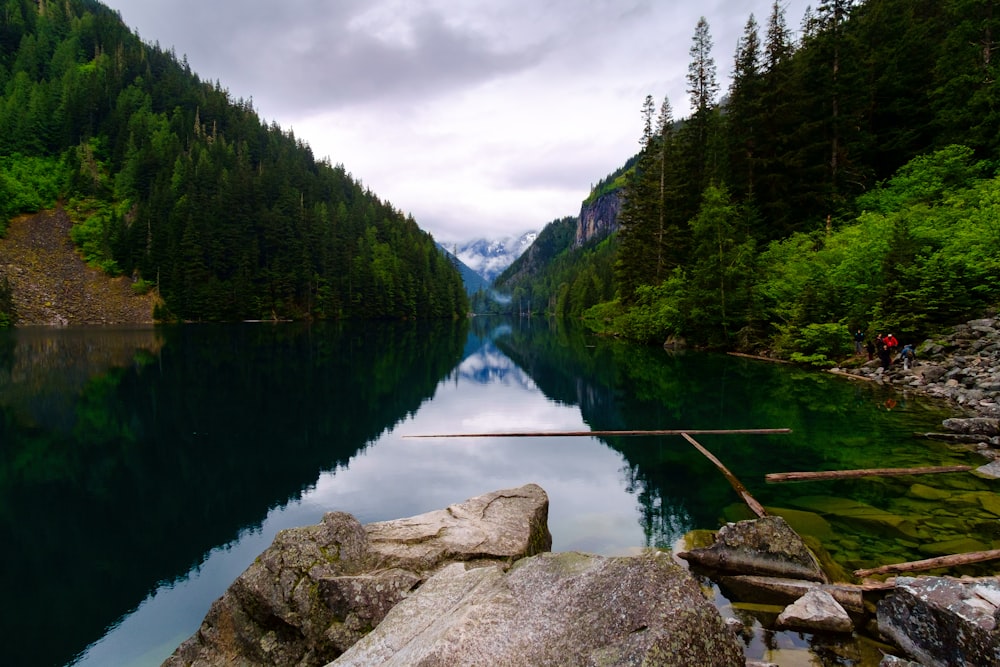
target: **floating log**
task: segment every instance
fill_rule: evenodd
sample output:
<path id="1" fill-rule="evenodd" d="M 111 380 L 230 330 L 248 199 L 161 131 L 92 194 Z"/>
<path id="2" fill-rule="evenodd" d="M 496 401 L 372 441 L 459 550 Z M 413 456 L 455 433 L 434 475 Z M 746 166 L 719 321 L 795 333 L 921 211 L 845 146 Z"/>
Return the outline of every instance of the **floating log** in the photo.
<path id="1" fill-rule="evenodd" d="M 863 381 L 874 382 L 874 378 L 866 376 L 858 375 L 839 370 L 832 369 L 828 369 L 827 372 L 831 374 L 847 378 L 848 379 Z"/>
<path id="2" fill-rule="evenodd" d="M 854 570 L 854 575 L 859 578 L 864 578 L 872 575 L 901 573 L 951 567 L 987 561 L 1000 559 L 1000 549 L 984 551 L 970 552 L 938 557 L 922 560 L 886 565 L 874 568 Z"/>
<path id="3" fill-rule="evenodd" d="M 767 516 L 767 513 L 762 505 L 754 498 L 740 481 L 713 455 L 686 432 L 679 434 L 683 437 L 716 466 L 724 475 L 733 487 L 752 511 L 760 518 Z"/>
<path id="4" fill-rule="evenodd" d="M 690 429 L 646 430 L 563 431 L 521 432 L 438 434 L 404 435 L 403 438 L 486 438 L 515 437 L 577 437 L 608 436 L 654 436 L 691 434 L 702 435 L 731 434 L 786 434 L 791 433 L 791 429 L 783 428 L 773 429 L 708 429 L 704 430 Z"/>
<path id="5" fill-rule="evenodd" d="M 738 357 L 771 362 L 776 363 L 787 364 L 792 362 L 786 360 L 763 356 L 734 352 L 728 352 L 728 355 Z"/>
<path id="6" fill-rule="evenodd" d="M 834 471 L 800 472 L 770 473 L 764 477 L 767 482 L 809 481 L 816 480 L 854 478 L 870 476 L 897 476 L 931 474 L 958 472 L 966 472 L 972 470 L 973 466 L 963 465 L 948 466 L 905 468 L 862 469 Z"/>

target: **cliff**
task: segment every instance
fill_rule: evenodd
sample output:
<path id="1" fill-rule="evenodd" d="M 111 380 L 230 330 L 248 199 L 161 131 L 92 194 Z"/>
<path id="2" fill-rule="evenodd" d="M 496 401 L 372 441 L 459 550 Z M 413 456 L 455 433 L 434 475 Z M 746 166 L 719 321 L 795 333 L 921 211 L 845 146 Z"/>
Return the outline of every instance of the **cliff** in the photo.
<path id="1" fill-rule="evenodd" d="M 623 199 L 623 192 L 620 188 L 601 195 L 592 201 L 583 203 L 579 216 L 573 247 L 578 249 L 590 241 L 596 239 L 602 239 L 618 229 L 618 220 Z"/>

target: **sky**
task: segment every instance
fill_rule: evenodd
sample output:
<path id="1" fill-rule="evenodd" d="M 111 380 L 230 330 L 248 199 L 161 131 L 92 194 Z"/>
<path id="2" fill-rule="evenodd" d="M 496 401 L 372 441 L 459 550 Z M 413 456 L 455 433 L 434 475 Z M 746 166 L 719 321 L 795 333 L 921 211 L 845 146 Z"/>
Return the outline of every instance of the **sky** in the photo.
<path id="1" fill-rule="evenodd" d="M 316 158 L 343 165 L 353 177 L 445 244 L 506 237 L 539 230 L 554 219 L 577 215 L 591 187 L 637 152 L 642 129 L 641 104 L 648 94 L 659 104 L 666 96 L 677 119 L 690 115 L 686 78 L 692 38 L 700 16 L 707 19 L 721 90 L 728 88 L 737 42 L 752 12 L 763 36 L 774 0 L 335 0 L 105 0 L 145 42 L 173 49 L 203 81 L 219 82 L 233 99 L 250 100 L 265 123 L 275 122 L 310 146 Z M 794 38 L 809 0 L 779 0 Z"/>

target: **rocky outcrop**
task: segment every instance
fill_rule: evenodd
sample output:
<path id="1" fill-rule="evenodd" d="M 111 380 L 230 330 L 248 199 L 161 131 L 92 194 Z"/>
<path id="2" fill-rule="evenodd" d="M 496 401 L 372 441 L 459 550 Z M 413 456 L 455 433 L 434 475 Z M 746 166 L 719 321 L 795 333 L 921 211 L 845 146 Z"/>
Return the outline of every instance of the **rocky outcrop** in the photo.
<path id="1" fill-rule="evenodd" d="M 337 667 L 374 665 L 629 665 L 652 664 L 677 665 L 744 665 L 742 650 L 734 636 L 691 576 L 663 553 L 648 553 L 640 556 L 611 558 L 570 552 L 543 554 L 517 562 L 508 573 L 496 566 L 470 570 L 459 564 L 445 568 L 392 610 L 382 623 L 332 664 Z"/>
<path id="2" fill-rule="evenodd" d="M 573 245 L 574 248 L 579 248 L 590 241 L 596 239 L 603 239 L 618 228 L 618 219 L 621 209 L 623 197 L 622 190 L 614 190 L 601 195 L 592 201 L 583 203 L 578 219 L 578 223 Z"/>
<path id="3" fill-rule="evenodd" d="M 954 665 L 1000 665 L 1000 630 L 997 626 L 1000 619 L 1000 578 L 984 579 L 958 579 L 928 576 L 915 578 L 897 577 L 893 591 L 877 604 L 878 630 L 926 667 Z"/>
<path id="4" fill-rule="evenodd" d="M 164 664 L 169 666 L 234 664 L 247 665 L 322 665 L 334 659 L 381 622 L 390 609 L 439 569 L 451 563 L 492 564 L 505 568 L 518 559 L 548 550 L 552 544 L 547 525 L 548 497 L 539 486 L 531 484 L 516 489 L 493 492 L 441 510 L 406 519 L 362 525 L 352 516 L 339 512 L 327 513 L 319 525 L 281 531 L 271 546 L 252 563 L 211 607 L 197 633 L 182 644 Z"/>
<path id="5" fill-rule="evenodd" d="M 249 667 L 269 665 L 427 665 L 684 664 L 743 665 L 743 652 L 737 639 L 691 575 L 664 553 L 648 552 L 638 556 L 613 558 L 574 553 L 552 554 L 547 521 L 548 499 L 541 487 L 532 485 L 490 493 L 441 510 L 413 517 L 362 526 L 353 516 L 340 512 L 327 513 L 319 525 L 282 531 L 273 542 L 212 606 L 197 633 L 182 644 L 164 664 L 168 667 L 234 664 Z"/>
<path id="6" fill-rule="evenodd" d="M 714 543 L 708 547 L 695 549 L 677 554 L 690 563 L 722 573 L 747 574 L 800 579 L 826 583 L 828 579 L 818 561 L 799 536 L 781 516 L 768 516 L 758 519 L 725 524 L 718 532 Z"/>

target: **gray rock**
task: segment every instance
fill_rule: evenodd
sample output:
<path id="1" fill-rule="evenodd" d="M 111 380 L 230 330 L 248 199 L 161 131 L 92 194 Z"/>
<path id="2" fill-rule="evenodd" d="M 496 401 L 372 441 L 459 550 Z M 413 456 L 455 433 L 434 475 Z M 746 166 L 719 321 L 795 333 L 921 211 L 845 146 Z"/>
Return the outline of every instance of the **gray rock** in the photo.
<path id="1" fill-rule="evenodd" d="M 848 633 L 853 632 L 853 623 L 850 617 L 844 609 L 833 597 L 829 592 L 819 589 L 813 589 L 784 609 L 778 617 L 775 623 L 780 627 L 791 628 L 812 631 Z"/>
<path id="2" fill-rule="evenodd" d="M 715 542 L 712 546 L 679 553 L 678 556 L 694 564 L 724 573 L 744 574 L 802 579 L 828 583 L 828 578 L 815 557 L 795 531 L 780 516 L 767 516 L 759 519 L 727 524 L 718 531 Z"/>
<path id="3" fill-rule="evenodd" d="M 975 435 L 992 436 L 1000 435 L 1000 419 L 988 417 L 975 417 L 973 418 L 952 418 L 943 420 L 942 425 L 948 430 L 958 433 Z"/>
<path id="4" fill-rule="evenodd" d="M 251 667 L 257 665 L 323 665 L 341 654 L 380 622 L 389 610 L 442 566 L 456 561 L 493 562 L 508 567 L 514 560 L 550 549 L 552 540 L 547 527 L 548 497 L 539 486 L 531 484 L 516 489 L 493 492 L 437 512 L 363 527 L 353 516 L 339 512 L 327 513 L 319 525 L 280 531 L 271 546 L 252 563 L 211 607 L 197 633 L 180 645 L 164 666 L 236 664 Z"/>
<path id="5" fill-rule="evenodd" d="M 942 366 L 921 366 L 919 373 L 925 382 L 935 382 L 945 375 L 946 371 Z"/>
<path id="6" fill-rule="evenodd" d="M 738 641 L 692 577 L 663 553 L 651 552 L 638 556 L 612 558 L 570 552 L 540 555 L 519 561 L 506 573 L 498 566 L 468 569 L 462 564 L 447 566 L 391 611 L 375 630 L 332 663 L 333 667 L 413 665 L 456 667 L 466 665 L 744 665 L 743 653 Z"/>
<path id="7" fill-rule="evenodd" d="M 879 664 L 879 667 L 925 667 L 917 662 L 912 661 L 892 655 L 885 654 Z"/>
<path id="8" fill-rule="evenodd" d="M 1000 578 L 960 579 L 941 577 L 897 577 L 895 588 L 877 604 L 877 618 L 879 631 L 887 638 L 893 641 L 912 658 L 929 667 L 952 665 L 1000 665 L 1000 631 L 997 626 L 997 610 L 996 601 L 1000 601 Z"/>

